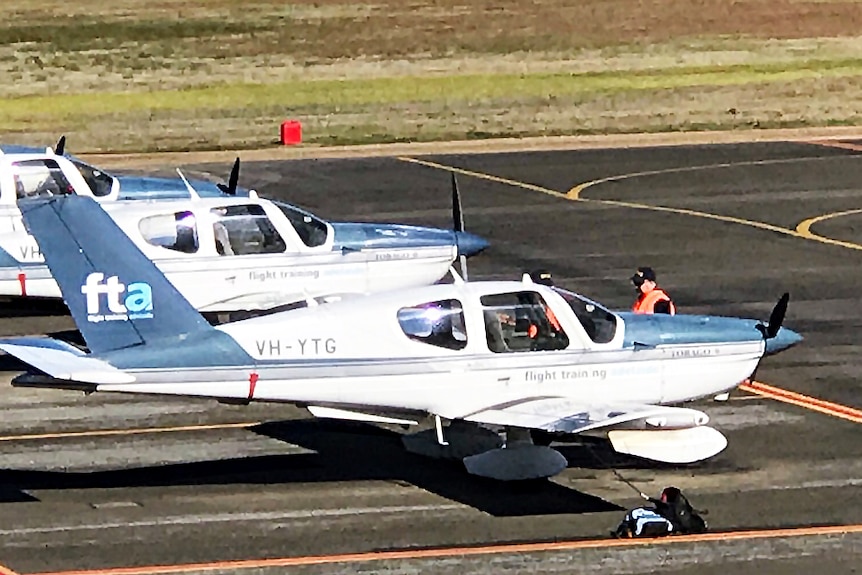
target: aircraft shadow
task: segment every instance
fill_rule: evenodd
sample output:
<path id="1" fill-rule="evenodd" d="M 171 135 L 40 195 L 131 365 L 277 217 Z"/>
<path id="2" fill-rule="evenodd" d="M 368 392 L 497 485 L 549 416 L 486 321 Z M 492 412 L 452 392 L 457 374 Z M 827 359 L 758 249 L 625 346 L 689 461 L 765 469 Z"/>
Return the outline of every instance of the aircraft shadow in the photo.
<path id="1" fill-rule="evenodd" d="M 62 299 L 38 298 L 14 298 L 4 297 L 0 299 L 0 318 L 35 317 L 64 316 L 70 316 L 69 310 Z"/>
<path id="2" fill-rule="evenodd" d="M 250 429 L 255 433 L 303 447 L 316 453 L 259 456 L 91 472 L 75 472 L 0 470 L 0 502 L 20 502 L 38 500 L 28 491 L 41 489 L 48 490 L 200 485 L 261 484 L 259 485 L 374 480 L 409 484 L 498 517 L 561 514 L 574 514 L 619 511 L 623 508 L 597 497 L 577 491 L 547 480 L 507 483 L 472 476 L 466 473 L 461 463 L 433 460 L 409 453 L 402 447 L 399 433 L 361 423 L 309 420 L 296 420 L 263 424 Z"/>

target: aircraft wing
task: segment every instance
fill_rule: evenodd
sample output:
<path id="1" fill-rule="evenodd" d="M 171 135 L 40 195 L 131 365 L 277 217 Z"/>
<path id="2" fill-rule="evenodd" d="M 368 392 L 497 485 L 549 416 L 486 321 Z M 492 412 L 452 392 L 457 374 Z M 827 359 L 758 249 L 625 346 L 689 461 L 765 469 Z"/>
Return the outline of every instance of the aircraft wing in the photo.
<path id="1" fill-rule="evenodd" d="M 707 423 L 709 417 L 704 413 L 694 409 L 643 404 L 593 404 L 569 398 L 540 397 L 489 407 L 462 417 L 466 421 L 478 423 L 536 429 L 550 432 L 575 434 L 593 430 L 624 427 L 628 429 L 676 429 L 696 427 Z"/>
<path id="2" fill-rule="evenodd" d="M 606 430 L 615 451 L 648 459 L 671 463 L 690 463 L 711 457 L 727 447 L 727 440 L 719 431 L 705 425 L 709 419 L 706 414 L 695 409 L 644 404 L 593 404 L 568 398 L 540 397 L 488 407 L 459 418 L 474 423 L 541 430 L 553 433 L 575 434 L 596 430 Z"/>
<path id="3" fill-rule="evenodd" d="M 12 338 L 0 340 L 0 349 L 55 379 L 94 384 L 106 384 L 129 383 L 135 381 L 135 377 L 114 367 L 103 361 L 90 357 L 79 349 L 65 342 L 48 338 Z"/>

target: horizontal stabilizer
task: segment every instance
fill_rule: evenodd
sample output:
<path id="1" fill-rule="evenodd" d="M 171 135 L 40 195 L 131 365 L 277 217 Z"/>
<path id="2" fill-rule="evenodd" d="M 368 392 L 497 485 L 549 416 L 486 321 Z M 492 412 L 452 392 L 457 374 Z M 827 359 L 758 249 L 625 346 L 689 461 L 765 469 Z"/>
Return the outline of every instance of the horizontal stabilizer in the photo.
<path id="1" fill-rule="evenodd" d="M 727 445 L 727 440 L 723 434 L 708 425 L 686 429 L 664 430 L 612 430 L 607 434 L 615 451 L 621 453 L 667 463 L 691 463 L 709 458 L 724 450 Z"/>
<path id="2" fill-rule="evenodd" d="M 0 339 L 0 349 L 55 379 L 96 384 L 118 384 L 135 382 L 135 377 L 112 366 L 106 362 L 91 357 L 67 343 L 47 338 Z"/>
<path id="3" fill-rule="evenodd" d="M 310 413 L 316 417 L 323 418 L 357 421 L 406 425 L 418 425 L 417 421 L 401 419 L 339 409 L 317 406 L 308 406 L 307 408 Z"/>

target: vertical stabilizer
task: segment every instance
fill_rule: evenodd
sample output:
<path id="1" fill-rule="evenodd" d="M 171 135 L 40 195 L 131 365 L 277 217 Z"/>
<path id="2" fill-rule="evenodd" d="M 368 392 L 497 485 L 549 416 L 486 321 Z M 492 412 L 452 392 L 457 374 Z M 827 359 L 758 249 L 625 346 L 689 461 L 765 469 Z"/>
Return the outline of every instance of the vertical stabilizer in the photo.
<path id="1" fill-rule="evenodd" d="M 37 242 L 78 328 L 92 353 L 98 354 L 158 341 L 167 346 L 172 338 L 178 342 L 192 336 L 203 336 L 214 330 L 165 277 L 159 269 L 137 247 L 94 200 L 88 197 L 70 195 L 19 202 L 25 224 Z"/>

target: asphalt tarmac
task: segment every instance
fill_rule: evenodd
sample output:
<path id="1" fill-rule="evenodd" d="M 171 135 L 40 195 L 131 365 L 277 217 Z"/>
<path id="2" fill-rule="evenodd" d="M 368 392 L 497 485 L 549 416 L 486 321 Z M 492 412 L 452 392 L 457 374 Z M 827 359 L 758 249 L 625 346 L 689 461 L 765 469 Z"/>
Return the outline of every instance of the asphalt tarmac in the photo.
<path id="1" fill-rule="evenodd" d="M 276 405 L 226 406 L 217 403 L 0 388 L 0 572 L 20 574 L 90 570 L 94 573 L 471 573 L 760 573 L 764 574 L 855 573 L 862 569 L 862 393 L 858 365 L 862 352 L 860 289 L 862 254 L 862 159 L 854 143 L 843 147 L 796 143 L 764 144 L 245 163 L 240 184 L 305 207 L 326 218 L 449 226 L 450 172 L 458 173 L 468 230 L 490 239 L 492 248 L 469 262 L 470 279 L 517 278 L 525 270 L 548 268 L 557 282 L 616 308 L 629 307 L 634 295 L 628 279 L 639 264 L 652 266 L 681 311 L 765 318 L 783 291 L 792 293 L 786 325 L 806 336 L 802 345 L 763 362 L 756 379 L 780 391 L 735 392 L 729 401 L 701 403 L 730 442 L 728 448 L 712 460 L 689 466 L 650 465 L 611 454 L 603 444 L 561 448 L 572 465 L 554 480 L 523 485 L 501 484 L 469 476 L 457 466 L 409 455 L 400 448 L 399 429 L 315 420 L 299 409 Z M 654 495 L 671 483 L 683 489 L 697 507 L 706 508 L 713 536 L 618 546 L 607 536 L 628 507 L 638 504 L 637 489 Z M 18 305 L 0 317 L 0 335 L 60 332 L 74 327 L 60 306 L 42 306 L 38 316 Z M 186 166 L 186 172 L 220 177 L 230 166 Z M 0 358 L 8 379 L 17 367 L 9 358 Z"/>

